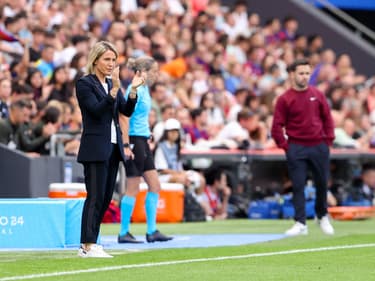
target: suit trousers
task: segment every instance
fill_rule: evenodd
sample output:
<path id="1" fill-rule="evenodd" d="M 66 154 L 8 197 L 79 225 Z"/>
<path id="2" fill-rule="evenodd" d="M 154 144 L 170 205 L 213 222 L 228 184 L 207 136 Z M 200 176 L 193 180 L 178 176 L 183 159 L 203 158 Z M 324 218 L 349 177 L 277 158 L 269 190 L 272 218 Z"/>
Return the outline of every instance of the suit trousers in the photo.
<path id="1" fill-rule="evenodd" d="M 96 243 L 97 241 L 100 229 L 100 225 L 106 211 L 112 199 L 116 181 L 121 155 L 117 144 L 111 144 L 112 148 L 109 160 L 96 162 L 83 162 L 84 170 L 84 176 L 87 193 L 87 196 L 84 205 L 82 214 L 81 235 L 81 243 Z"/>
<path id="2" fill-rule="evenodd" d="M 305 203 L 305 195 L 304 191 L 306 184 L 308 170 L 310 169 L 312 173 L 313 181 L 316 191 L 315 211 L 318 219 L 327 214 L 327 185 L 329 174 L 329 146 L 324 143 L 312 146 L 306 146 L 298 144 L 290 143 L 286 154 L 289 177 L 291 179 L 293 187 L 293 204 L 295 211 L 295 220 L 304 224 L 306 223 Z"/>

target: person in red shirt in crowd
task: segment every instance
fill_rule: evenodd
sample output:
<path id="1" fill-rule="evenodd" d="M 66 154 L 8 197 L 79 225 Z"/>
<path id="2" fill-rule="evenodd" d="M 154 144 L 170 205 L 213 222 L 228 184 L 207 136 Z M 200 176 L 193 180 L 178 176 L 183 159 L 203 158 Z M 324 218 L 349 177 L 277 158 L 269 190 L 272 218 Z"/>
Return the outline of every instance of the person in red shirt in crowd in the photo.
<path id="1" fill-rule="evenodd" d="M 306 223 L 304 187 L 306 183 L 308 169 L 310 168 L 313 174 L 313 180 L 316 187 L 316 197 L 315 210 L 321 230 L 326 234 L 334 234 L 334 230 L 327 216 L 327 185 L 329 174 L 329 156 L 330 152 L 329 147 L 332 143 L 334 139 L 334 125 L 329 106 L 326 99 L 325 95 L 317 89 L 308 84 L 311 74 L 311 67 L 306 59 L 296 60 L 288 69 L 291 84 L 291 88 L 281 95 L 276 102 L 271 132 L 277 146 L 285 150 L 289 175 L 293 186 L 293 203 L 295 211 L 295 225 L 286 231 L 286 235 L 294 236 L 295 235 L 308 234 L 308 229 Z"/>
<path id="2" fill-rule="evenodd" d="M 207 184 L 204 188 L 196 188 L 195 193 L 196 199 L 205 211 L 207 220 L 218 219 L 226 219 L 228 216 L 228 206 L 229 198 L 231 194 L 231 189 L 228 185 L 227 176 L 224 170 L 218 169 L 211 169 L 206 172 L 206 176 Z"/>

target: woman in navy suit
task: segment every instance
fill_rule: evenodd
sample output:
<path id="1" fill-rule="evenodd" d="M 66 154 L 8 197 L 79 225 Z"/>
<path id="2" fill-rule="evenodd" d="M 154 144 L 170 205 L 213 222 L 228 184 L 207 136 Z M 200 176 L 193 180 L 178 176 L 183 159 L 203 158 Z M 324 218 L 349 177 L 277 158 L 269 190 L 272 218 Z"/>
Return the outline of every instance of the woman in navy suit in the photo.
<path id="1" fill-rule="evenodd" d="M 83 164 L 87 197 L 85 201 L 82 214 L 81 237 L 81 246 L 78 253 L 79 257 L 112 257 L 103 250 L 102 246 L 96 244 L 102 219 L 111 201 L 115 185 L 119 162 L 126 158 L 123 146 L 122 135 L 119 124 L 119 113 L 130 116 L 134 110 L 137 99 L 137 87 L 144 83 L 143 78 L 136 74 L 132 82 L 132 93 L 126 100 L 120 89 L 119 69 L 116 63 L 118 54 L 114 46 L 109 42 L 101 41 L 94 45 L 88 56 L 87 74 L 78 80 L 76 84 L 76 94 L 82 115 L 83 129 L 77 161 Z"/>

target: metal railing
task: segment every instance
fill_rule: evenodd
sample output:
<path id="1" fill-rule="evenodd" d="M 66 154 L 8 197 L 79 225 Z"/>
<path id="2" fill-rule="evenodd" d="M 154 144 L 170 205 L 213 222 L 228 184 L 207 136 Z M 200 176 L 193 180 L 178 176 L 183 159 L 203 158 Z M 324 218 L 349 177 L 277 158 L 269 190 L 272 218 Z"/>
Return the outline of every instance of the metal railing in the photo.
<path id="1" fill-rule="evenodd" d="M 360 35 L 364 34 L 374 42 L 375 42 L 375 32 L 370 29 L 360 22 L 342 10 L 338 8 L 327 0 L 309 0 L 306 2 L 313 4 L 318 4 L 322 6 L 332 13 L 333 14 L 345 22 L 354 29 L 355 33 L 359 35 Z"/>
<path id="2" fill-rule="evenodd" d="M 59 157 L 65 156 L 65 152 L 64 145 L 66 141 L 69 141 L 75 139 L 80 136 L 80 132 L 62 132 L 54 134 L 50 137 L 50 156 L 61 156 Z"/>

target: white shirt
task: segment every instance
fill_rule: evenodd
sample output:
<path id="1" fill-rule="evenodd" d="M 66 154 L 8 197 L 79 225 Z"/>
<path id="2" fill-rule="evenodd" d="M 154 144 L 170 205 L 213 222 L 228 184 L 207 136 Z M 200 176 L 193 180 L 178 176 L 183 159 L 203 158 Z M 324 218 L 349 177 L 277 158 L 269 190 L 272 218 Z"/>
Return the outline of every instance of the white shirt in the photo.
<path id="1" fill-rule="evenodd" d="M 226 139 L 237 139 L 235 138 L 244 139 L 249 139 L 249 135 L 248 131 L 243 128 L 237 121 L 232 121 L 224 126 L 219 132 L 217 136 L 217 138 L 221 140 Z"/>
<path id="2" fill-rule="evenodd" d="M 113 119 L 112 117 L 111 128 L 111 143 L 116 144 L 117 142 L 117 134 L 115 124 Z M 102 83 L 103 86 L 106 91 L 107 94 L 109 94 L 109 88 L 107 83 Z"/>
<path id="3" fill-rule="evenodd" d="M 122 0 L 121 3 L 121 12 L 124 14 L 128 14 L 130 12 L 134 12 L 136 11 L 138 7 L 137 2 L 136 0 Z"/>
<path id="4" fill-rule="evenodd" d="M 157 147 L 156 151 L 155 149 L 155 154 L 154 161 L 156 170 L 164 170 L 169 169 L 168 166 L 168 164 L 163 151 L 160 147 Z M 179 171 L 181 171 L 183 170 L 182 163 L 183 162 L 179 161 Z M 167 146 L 170 146 L 169 142 L 168 144 L 167 142 Z"/>
<path id="5" fill-rule="evenodd" d="M 242 105 L 237 103 L 238 104 L 235 104 L 231 107 L 227 117 L 228 122 L 229 121 L 235 121 L 237 120 L 237 116 L 239 112 L 240 112 L 243 107 Z"/>
<path id="6" fill-rule="evenodd" d="M 214 109 L 213 110 L 209 109 L 207 110 L 206 108 L 207 116 L 208 116 L 207 119 L 208 119 L 207 122 L 208 125 L 222 125 L 225 123 L 224 119 L 223 114 L 219 107 L 214 107 Z"/>
<path id="7" fill-rule="evenodd" d="M 168 6 L 170 12 L 174 15 L 182 15 L 186 12 L 185 11 L 182 5 L 179 0 L 167 0 L 166 2 Z"/>

